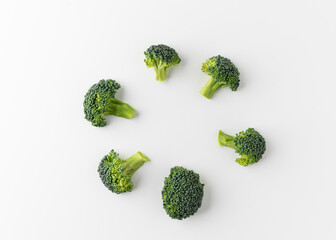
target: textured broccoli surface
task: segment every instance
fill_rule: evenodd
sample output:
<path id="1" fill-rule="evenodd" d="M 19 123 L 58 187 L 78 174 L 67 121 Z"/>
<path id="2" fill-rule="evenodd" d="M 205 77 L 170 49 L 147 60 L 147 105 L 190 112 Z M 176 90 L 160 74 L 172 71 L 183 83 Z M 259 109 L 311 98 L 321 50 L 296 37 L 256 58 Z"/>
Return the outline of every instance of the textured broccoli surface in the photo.
<path id="1" fill-rule="evenodd" d="M 225 86 L 229 86 L 232 90 L 232 91 L 236 91 L 239 86 L 239 81 L 240 83 L 239 76 L 240 74 L 236 66 L 227 58 L 223 57 L 219 55 L 210 58 L 203 63 L 202 67 L 202 71 L 207 73 L 210 77 L 210 78 L 203 88 L 200 91 L 201 94 L 207 98 L 210 99 L 216 91 L 220 88 Z"/>
<path id="2" fill-rule="evenodd" d="M 218 138 L 219 144 L 235 149 L 235 152 L 239 154 L 241 157 L 236 159 L 236 162 L 243 166 L 247 166 L 251 164 L 255 163 L 259 161 L 266 150 L 266 144 L 265 140 L 261 134 L 252 128 L 249 128 L 245 131 L 240 132 L 234 137 L 226 134 L 220 130 L 219 131 Z"/>
<path id="3" fill-rule="evenodd" d="M 104 185 L 111 191 L 118 194 L 125 192 L 130 192 L 133 188 L 132 176 L 143 164 L 149 160 L 145 155 L 140 152 L 138 152 L 129 158 L 124 160 L 120 159 L 118 154 L 112 149 L 109 154 L 105 156 L 101 161 L 98 168 L 98 172 L 101 179 Z"/>
<path id="4" fill-rule="evenodd" d="M 157 45 L 153 45 L 151 46 L 144 52 L 145 56 L 144 62 L 145 62 L 147 67 L 150 68 L 150 67 L 154 67 L 156 74 L 156 80 L 160 81 L 164 81 L 166 78 L 168 69 L 173 65 L 177 65 L 179 64 L 181 60 L 178 55 L 176 51 L 172 48 L 168 46 L 161 44 Z"/>
<path id="5" fill-rule="evenodd" d="M 129 119 L 132 117 L 135 111 L 131 106 L 116 99 L 115 95 L 120 86 L 121 85 L 114 80 L 108 79 L 110 80 L 101 80 L 97 83 L 90 87 L 84 98 L 84 102 L 83 104 L 84 108 L 85 118 L 92 123 L 93 126 L 102 127 L 106 125 L 105 116 L 109 115 L 113 115 Z"/>
<path id="6" fill-rule="evenodd" d="M 171 168 L 169 176 L 165 178 L 163 187 L 162 192 L 163 206 L 168 215 L 172 218 L 181 220 L 189 217 L 195 213 L 201 206 L 204 193 L 203 189 L 205 184 L 200 183 L 199 175 L 191 170 L 188 170 L 182 167 L 174 166 L 176 167 Z"/>

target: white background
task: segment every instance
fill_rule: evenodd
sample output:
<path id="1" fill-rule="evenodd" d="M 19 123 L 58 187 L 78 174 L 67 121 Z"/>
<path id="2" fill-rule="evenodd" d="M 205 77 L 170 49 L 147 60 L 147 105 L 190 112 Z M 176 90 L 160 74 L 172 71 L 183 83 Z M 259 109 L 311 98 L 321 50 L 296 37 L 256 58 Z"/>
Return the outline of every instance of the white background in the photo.
<path id="1" fill-rule="evenodd" d="M 335 66 L 336 18 L 334 1 L 271 1 L 267 0 L 245 1 L 233 0 L 219 1 L 82 1 L 4 1 L 0 2 L 0 101 L 1 107 L 0 130 L 1 145 L 0 158 L 0 239 L 153 239 L 226 239 L 235 240 L 256 239 L 260 240 L 295 239 L 336 239 L 335 109 Z M 176 164 L 198 172 L 205 187 L 203 205 L 195 215 L 182 221 L 169 219 L 162 207 L 161 192 L 164 178 Z M 130 120 L 114 117 L 108 118 L 108 125 L 103 128 L 92 127 L 84 118 L 82 102 L 87 89 L 99 79 L 116 79 L 123 86 L 116 97 L 136 108 L 137 114 Z M 109 192 L 100 181 L 97 171 L 98 162 L 113 148 L 125 159 L 139 150 L 151 159 L 134 176 L 135 189 L 131 192 L 119 195 Z M 267 139 L 267 152 L 259 163 L 245 168 L 235 163 L 236 153 L 231 149 L 217 146 L 217 133 L 220 128 L 231 135 L 253 126 Z M 221 88 L 210 101 L 198 93 L 209 77 L 200 70 L 203 60 L 218 54 L 230 58 L 241 71 L 241 85 L 237 92 Z M 167 44 L 178 52 L 182 60 L 179 66 L 170 68 L 167 82 L 155 82 L 154 69 L 146 69 L 143 53 L 151 44 Z"/>

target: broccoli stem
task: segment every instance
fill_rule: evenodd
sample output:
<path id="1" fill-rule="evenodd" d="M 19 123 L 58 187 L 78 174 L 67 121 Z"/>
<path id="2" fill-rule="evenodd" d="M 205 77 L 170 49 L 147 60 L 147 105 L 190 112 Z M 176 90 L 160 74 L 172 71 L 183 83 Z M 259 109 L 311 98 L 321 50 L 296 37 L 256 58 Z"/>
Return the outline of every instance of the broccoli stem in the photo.
<path id="1" fill-rule="evenodd" d="M 219 145 L 222 145 L 235 149 L 235 145 L 233 140 L 234 140 L 235 137 L 231 136 L 227 134 L 226 134 L 220 130 L 219 129 L 218 138 Z"/>
<path id="2" fill-rule="evenodd" d="M 167 68 L 165 67 L 157 67 L 155 68 L 156 74 L 156 80 L 161 81 L 162 81 L 166 80 L 167 74 Z"/>
<path id="3" fill-rule="evenodd" d="M 132 176 L 140 167 L 144 165 L 145 162 L 149 161 L 148 157 L 146 156 L 142 153 L 138 151 L 137 153 L 126 159 L 125 158 L 123 174 Z"/>
<path id="4" fill-rule="evenodd" d="M 105 115 L 114 115 L 128 119 L 130 119 L 133 115 L 135 111 L 136 110 L 126 103 L 120 101 L 114 98 L 112 99 L 111 100 L 111 105 L 109 106 L 109 110 L 107 114 Z"/>
<path id="5" fill-rule="evenodd" d="M 204 86 L 200 91 L 201 94 L 207 98 L 210 99 L 217 90 L 221 87 L 226 85 L 228 84 L 224 84 L 218 81 L 212 77 L 210 77 L 210 78 Z"/>

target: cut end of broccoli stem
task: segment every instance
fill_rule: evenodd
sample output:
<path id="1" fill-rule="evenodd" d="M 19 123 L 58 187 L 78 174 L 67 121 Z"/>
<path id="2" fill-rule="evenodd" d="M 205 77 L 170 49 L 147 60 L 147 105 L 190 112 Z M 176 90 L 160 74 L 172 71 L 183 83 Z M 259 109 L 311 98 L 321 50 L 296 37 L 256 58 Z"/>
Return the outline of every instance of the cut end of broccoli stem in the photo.
<path id="1" fill-rule="evenodd" d="M 139 151 L 132 156 L 133 157 L 142 161 L 147 162 L 151 160 L 146 156 L 146 155 Z"/>
<path id="2" fill-rule="evenodd" d="M 131 107 L 131 106 L 126 103 L 120 101 L 116 99 L 113 99 L 112 102 L 110 109 L 110 113 L 109 111 L 108 115 L 114 115 L 128 119 L 132 118 L 135 112 L 135 109 Z"/>
<path id="3" fill-rule="evenodd" d="M 167 76 L 167 69 L 165 68 L 157 68 L 155 69 L 156 73 L 156 80 L 159 81 L 165 81 Z"/>
<path id="4" fill-rule="evenodd" d="M 231 136 L 227 134 L 226 134 L 220 130 L 219 129 L 218 138 L 219 145 L 222 145 L 235 149 L 235 145 L 233 140 L 234 140 L 235 137 Z"/>
<path id="5" fill-rule="evenodd" d="M 132 118 L 135 112 L 135 109 L 130 106 L 127 104 L 126 104 L 127 106 L 122 107 L 124 108 L 118 109 L 117 108 L 116 115 L 117 116 L 122 117 L 126 119 L 128 119 Z"/>
<path id="6" fill-rule="evenodd" d="M 148 157 L 139 151 L 133 155 L 125 160 L 125 170 L 124 174 L 128 174 L 132 176 L 138 169 L 144 165 L 144 163 L 150 161 Z"/>
<path id="7" fill-rule="evenodd" d="M 224 86 L 226 85 L 218 81 L 212 77 L 210 77 L 210 78 L 204 86 L 200 91 L 201 94 L 205 97 L 209 99 L 210 99 L 219 88 Z"/>

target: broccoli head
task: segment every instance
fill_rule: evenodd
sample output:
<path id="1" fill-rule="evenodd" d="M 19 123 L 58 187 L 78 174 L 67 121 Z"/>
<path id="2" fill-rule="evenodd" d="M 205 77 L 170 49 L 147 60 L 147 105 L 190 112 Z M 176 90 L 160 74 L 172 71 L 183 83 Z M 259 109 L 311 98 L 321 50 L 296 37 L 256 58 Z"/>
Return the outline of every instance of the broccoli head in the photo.
<path id="1" fill-rule="evenodd" d="M 111 191 L 117 194 L 129 191 L 130 192 L 133 188 L 133 183 L 131 179 L 133 175 L 143 164 L 149 160 L 145 155 L 140 152 L 138 152 L 129 158 L 124 160 L 120 159 L 118 154 L 112 149 L 109 154 L 105 156 L 101 161 L 98 168 L 98 172 L 101 179 L 104 185 Z"/>
<path id="2" fill-rule="evenodd" d="M 174 166 L 176 167 L 171 168 L 169 176 L 165 178 L 163 187 L 162 192 L 163 206 L 168 215 L 172 218 L 181 220 L 189 217 L 195 213 L 201 206 L 204 193 L 203 189 L 205 185 L 200 183 L 199 175 L 191 170 L 188 170 L 182 167 Z"/>
<path id="3" fill-rule="evenodd" d="M 178 55 L 176 51 L 172 48 L 168 46 L 161 44 L 157 45 L 153 45 L 148 48 L 144 53 L 145 54 L 145 58 L 144 62 L 145 62 L 147 67 L 150 68 L 150 67 L 154 67 L 156 74 L 156 80 L 163 81 L 166 79 L 168 69 L 173 65 L 177 65 L 179 64 L 181 60 Z"/>
<path id="4" fill-rule="evenodd" d="M 229 86 L 232 91 L 236 91 L 239 86 L 239 81 L 240 83 L 239 76 L 240 74 L 236 66 L 227 58 L 223 57 L 219 55 L 210 58 L 202 64 L 202 71 L 207 73 L 210 77 L 210 78 L 203 88 L 200 91 L 201 94 L 207 98 L 210 99 L 213 95 L 220 87 Z"/>
<path id="5" fill-rule="evenodd" d="M 97 83 L 90 87 L 88 91 L 85 96 L 83 107 L 84 107 L 85 118 L 92 123 L 93 126 L 102 127 L 106 125 L 105 116 L 110 115 L 114 115 L 125 118 L 130 119 L 133 115 L 135 111 L 132 107 L 127 104 L 120 101 L 115 98 L 115 94 L 120 87 L 120 84 L 113 80 L 109 79 L 110 80 L 101 80 Z"/>
<path id="6" fill-rule="evenodd" d="M 235 149 L 235 152 L 239 154 L 241 157 L 236 159 L 236 162 L 243 166 L 247 166 L 254 163 L 258 162 L 262 157 L 266 149 L 266 144 L 265 140 L 261 134 L 252 128 L 249 128 L 245 131 L 240 132 L 234 137 L 226 134 L 220 130 L 219 131 L 218 138 L 219 144 Z"/>

